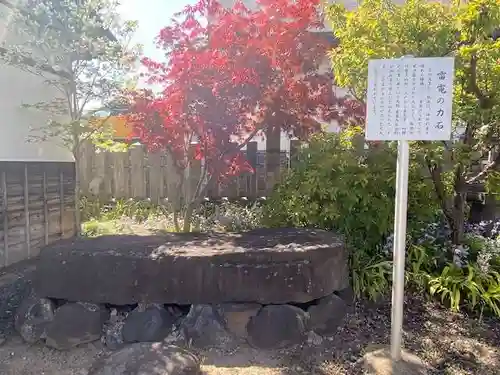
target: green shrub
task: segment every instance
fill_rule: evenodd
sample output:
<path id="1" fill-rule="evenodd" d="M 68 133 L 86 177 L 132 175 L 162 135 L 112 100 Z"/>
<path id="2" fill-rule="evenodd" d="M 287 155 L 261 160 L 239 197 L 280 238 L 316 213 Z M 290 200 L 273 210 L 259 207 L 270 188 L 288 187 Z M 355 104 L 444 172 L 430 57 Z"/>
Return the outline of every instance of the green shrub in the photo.
<path id="1" fill-rule="evenodd" d="M 368 256 L 361 251 L 352 252 L 350 259 L 351 283 L 354 293 L 357 298 L 364 296 L 373 301 L 386 294 L 386 293 L 390 288 L 390 282 L 392 275 L 392 270 L 393 264 L 391 260 L 386 259 L 381 256 Z"/>
<path id="2" fill-rule="evenodd" d="M 82 197 L 80 204 L 80 208 L 82 217 L 82 221 L 93 220 L 104 220 L 108 221 L 113 220 L 117 220 L 123 217 L 131 218 L 138 222 L 143 222 L 152 217 L 162 216 L 168 213 L 168 207 L 152 203 L 152 201 L 148 199 L 137 200 L 133 199 L 114 199 L 109 202 L 102 202 L 97 199 L 91 199 L 87 197 Z"/>
<path id="3" fill-rule="evenodd" d="M 472 311 L 479 311 L 482 316 L 484 309 L 500 318 L 500 275 L 496 270 L 491 270 L 484 272 L 475 264 L 471 263 L 465 267 L 461 268 L 451 264 L 444 267 L 441 272 L 434 276 L 429 277 L 428 285 L 430 296 L 439 296 L 442 302 L 448 304 L 452 310 L 457 311 L 463 306 Z"/>
<path id="4" fill-rule="evenodd" d="M 408 285 L 420 291 L 427 291 L 429 278 L 438 269 L 440 262 L 439 255 L 436 254 L 436 248 L 434 247 L 428 248 L 421 245 L 410 244 L 407 249 L 406 254 L 406 259 L 405 280 Z"/>
<path id="5" fill-rule="evenodd" d="M 250 230 L 258 228 L 262 226 L 262 208 L 260 202 L 248 202 L 244 201 L 238 202 L 232 202 L 223 200 L 222 202 L 214 203 L 206 203 L 202 205 L 194 220 L 195 224 L 201 231 L 210 231 L 237 232 Z"/>
<path id="6" fill-rule="evenodd" d="M 365 148 L 360 129 L 353 128 L 337 134 L 320 134 L 313 137 L 308 147 L 302 150 L 295 166 L 284 177 L 264 206 L 263 218 L 265 225 L 277 227 L 284 226 L 312 227 L 335 231 L 343 235 L 351 252 L 350 260 L 352 283 L 357 295 L 363 294 L 373 299 L 389 290 L 392 263 L 388 259 L 382 248 L 386 238 L 393 230 L 396 165 L 397 152 L 394 144 L 383 144 L 371 145 L 369 149 Z M 408 231 L 436 218 L 438 209 L 435 203 L 434 192 L 429 180 L 425 178 L 423 166 L 420 162 L 419 155 L 412 155 L 409 177 L 409 188 Z"/>
<path id="7" fill-rule="evenodd" d="M 486 273 L 492 270 L 500 271 L 500 235 L 493 238 L 489 238 L 478 234 L 471 233 L 466 235 L 465 242 L 467 253 L 468 261 L 477 264 L 483 273 Z"/>
<path id="8" fill-rule="evenodd" d="M 103 233 L 98 223 L 105 223 L 108 228 L 111 222 L 115 224 L 115 232 L 119 230 L 120 224 L 127 223 L 140 225 L 146 228 L 157 230 L 160 222 L 165 224 L 165 230 L 175 231 L 173 212 L 167 203 L 163 205 L 155 204 L 149 200 L 115 199 L 109 202 L 102 202 L 97 199 L 90 199 L 84 196 L 80 203 L 84 234 L 94 236 Z M 194 215 L 192 231 L 243 231 L 253 229 L 261 226 L 262 209 L 259 202 L 235 202 L 224 201 L 216 203 L 204 203 Z"/>
<path id="9" fill-rule="evenodd" d="M 361 250 L 372 255 L 377 254 L 385 238 L 393 229 L 396 163 L 396 154 L 394 144 L 379 144 L 367 150 L 357 128 L 337 134 L 321 134 L 314 137 L 307 148 L 302 150 L 297 165 L 287 173 L 282 181 L 275 189 L 264 209 L 264 219 L 268 226 L 288 226 L 315 227 L 339 232 L 345 236 L 348 244 L 352 249 Z M 415 224 L 433 219 L 437 211 L 432 188 L 428 180 L 424 178 L 423 169 L 417 162 L 417 156 L 414 156 L 410 167 L 409 188 L 409 207 L 408 211 L 409 229 Z"/>
<path id="10" fill-rule="evenodd" d="M 110 221 L 106 221 L 102 222 L 94 219 L 87 221 L 82 224 L 82 235 L 88 237 L 95 237 L 104 235 L 108 235 L 116 233 L 116 227 L 114 222 Z"/>

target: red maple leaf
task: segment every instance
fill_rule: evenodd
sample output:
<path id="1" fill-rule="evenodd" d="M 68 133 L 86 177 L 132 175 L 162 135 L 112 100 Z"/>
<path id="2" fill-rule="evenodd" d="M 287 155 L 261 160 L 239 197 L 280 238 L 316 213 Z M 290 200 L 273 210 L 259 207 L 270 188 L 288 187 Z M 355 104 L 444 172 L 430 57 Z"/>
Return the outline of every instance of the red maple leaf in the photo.
<path id="1" fill-rule="evenodd" d="M 212 0 L 201 0 L 195 5 L 186 7 L 159 34 L 156 45 L 164 50 L 168 58 L 168 63 L 159 63 L 147 58 L 143 59 L 149 81 L 164 86 L 161 94 L 155 96 L 147 91 L 135 93 L 135 104 L 131 118 L 136 135 L 151 148 L 167 149 L 173 155 L 180 169 L 187 167 L 191 158 L 203 159 L 207 175 L 219 179 L 251 169 L 241 150 L 255 135 L 265 129 L 281 129 L 303 139 L 320 128 L 320 121 L 327 122 L 337 120 L 340 124 L 361 119 L 365 113 L 362 105 L 350 99 L 336 97 L 333 90 L 333 77 L 328 63 L 327 52 L 332 45 L 330 33 L 311 32 L 323 28 L 323 21 L 319 13 L 320 0 L 260 0 L 258 10 L 249 10 L 241 1 L 229 10 Z M 190 153 L 192 138 L 197 140 L 195 153 Z"/>

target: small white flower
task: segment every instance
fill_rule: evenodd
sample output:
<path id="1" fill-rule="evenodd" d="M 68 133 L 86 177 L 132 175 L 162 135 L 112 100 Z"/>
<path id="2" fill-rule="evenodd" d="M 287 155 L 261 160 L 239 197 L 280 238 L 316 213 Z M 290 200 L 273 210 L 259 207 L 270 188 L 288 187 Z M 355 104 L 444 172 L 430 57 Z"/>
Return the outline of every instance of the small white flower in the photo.
<path id="1" fill-rule="evenodd" d="M 464 267 L 467 263 L 467 259 L 469 254 L 469 249 L 467 246 L 463 245 L 457 245 L 453 250 L 453 262 L 456 266 L 460 268 Z"/>

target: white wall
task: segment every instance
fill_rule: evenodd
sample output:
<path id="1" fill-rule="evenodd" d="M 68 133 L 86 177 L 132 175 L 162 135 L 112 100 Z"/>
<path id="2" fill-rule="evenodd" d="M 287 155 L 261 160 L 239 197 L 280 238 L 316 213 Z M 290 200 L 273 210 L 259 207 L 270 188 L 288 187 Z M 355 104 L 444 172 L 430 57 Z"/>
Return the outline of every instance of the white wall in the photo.
<path id="1" fill-rule="evenodd" d="M 30 134 L 30 128 L 45 126 L 51 117 L 50 113 L 23 108 L 21 104 L 32 104 L 43 101 L 49 102 L 54 98 L 62 94 L 57 89 L 43 82 L 46 79 L 5 64 L 1 59 L 0 62 L 0 161 L 51 161 L 56 162 L 73 161 L 72 153 L 57 141 L 29 143 L 26 140 Z M 8 29 L 12 20 L 9 16 L 9 9 L 0 4 L 0 45 L 5 46 L 16 44 L 16 36 Z"/>

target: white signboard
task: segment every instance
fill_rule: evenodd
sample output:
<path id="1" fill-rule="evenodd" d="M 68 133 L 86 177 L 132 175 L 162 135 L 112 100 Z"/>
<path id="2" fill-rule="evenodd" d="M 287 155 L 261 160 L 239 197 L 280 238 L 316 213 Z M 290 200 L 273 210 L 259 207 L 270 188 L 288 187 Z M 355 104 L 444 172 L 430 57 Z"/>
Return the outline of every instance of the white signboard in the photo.
<path id="1" fill-rule="evenodd" d="M 369 61 L 368 70 L 367 111 L 366 140 L 405 140 L 409 141 L 422 140 L 451 140 L 451 132 L 452 102 L 454 69 L 454 57 L 422 58 L 413 58 L 372 60 Z"/>

